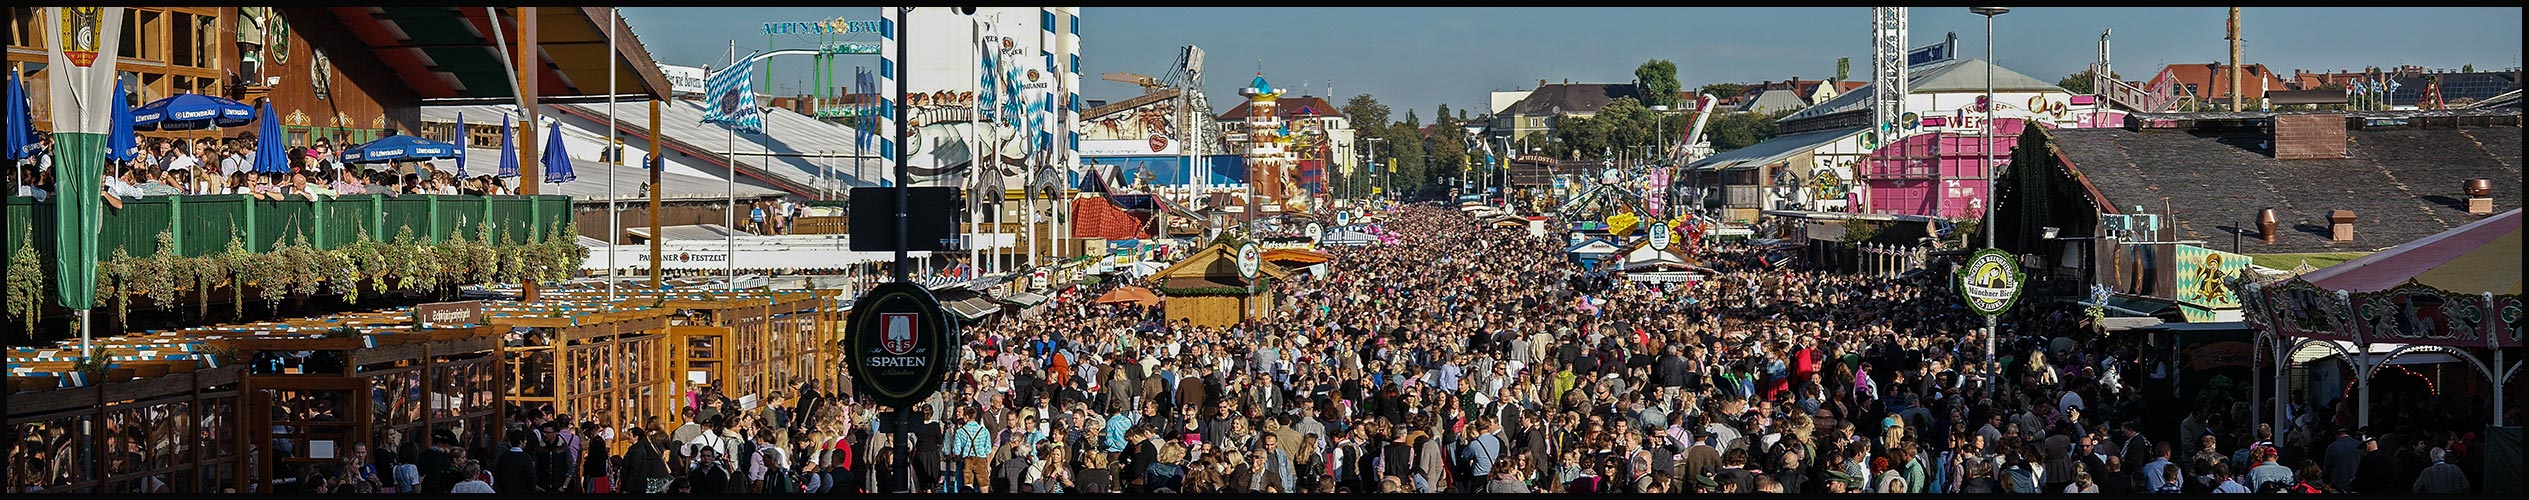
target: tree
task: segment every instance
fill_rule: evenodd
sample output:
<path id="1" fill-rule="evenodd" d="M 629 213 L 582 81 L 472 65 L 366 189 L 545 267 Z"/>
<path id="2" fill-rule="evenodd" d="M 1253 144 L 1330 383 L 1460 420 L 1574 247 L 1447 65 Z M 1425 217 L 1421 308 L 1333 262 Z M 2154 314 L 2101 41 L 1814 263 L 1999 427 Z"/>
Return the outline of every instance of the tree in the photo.
<path id="1" fill-rule="evenodd" d="M 1538 154 L 1554 158 L 1563 158 L 1563 153 L 1557 149 L 1557 145 L 1545 131 L 1533 131 L 1518 140 L 1525 145 L 1514 144 L 1512 148 L 1520 148 L 1513 156 L 1529 155 L 1528 149 L 1536 149 Z"/>
<path id="2" fill-rule="evenodd" d="M 1634 71 L 1644 103 L 1655 106 L 1675 106 L 1682 87 L 1677 78 L 1677 68 L 1672 62 L 1660 59 L 1653 59 L 1642 64 Z"/>
<path id="3" fill-rule="evenodd" d="M 1400 195 L 1417 191 L 1423 187 L 1427 178 L 1427 145 L 1421 132 L 1422 124 L 1416 112 L 1409 109 L 1405 121 L 1389 125 L 1379 136 L 1387 143 L 1383 153 L 1393 154 L 1392 159 L 1388 161 L 1393 167 L 1386 182 L 1390 189 L 1389 193 Z"/>
<path id="4" fill-rule="evenodd" d="M 2075 95 L 2091 95 L 2096 94 L 2098 89 L 2093 89 L 2093 70 L 2086 69 L 2071 74 L 2055 83 Z M 2112 79 L 2122 79 L 2121 75 L 2112 71 L 2110 75 Z"/>
<path id="5" fill-rule="evenodd" d="M 1730 113 L 1717 116 L 1710 120 L 1706 134 L 1716 152 L 1733 150 L 1762 142 L 1775 136 L 1780 132 L 1775 119 L 1788 114 L 1784 112 L 1774 114 L 1750 113 Z"/>
<path id="6" fill-rule="evenodd" d="M 1633 154 L 1626 156 L 1639 156 L 1642 147 L 1651 143 L 1654 133 L 1653 113 L 1633 98 L 1624 97 L 1616 99 L 1600 109 L 1592 119 L 1600 124 L 1595 131 L 1604 135 L 1604 144 Z"/>
<path id="7" fill-rule="evenodd" d="M 1594 117 L 1561 117 L 1554 122 L 1552 129 L 1553 137 L 1560 141 L 1556 148 L 1557 158 L 1567 160 L 1576 158 L 1573 154 L 1577 152 L 1580 157 L 1597 157 L 1610 145 L 1606 140 L 1602 122 Z"/>
<path id="8" fill-rule="evenodd" d="M 1380 102 L 1370 94 L 1362 94 L 1351 97 L 1340 109 L 1346 118 L 1366 133 L 1374 131 L 1388 123 L 1390 108 Z"/>
<path id="9" fill-rule="evenodd" d="M 2463 73 L 2475 73 L 2472 63 L 2468 64 L 2464 64 L 2460 71 Z"/>
<path id="10" fill-rule="evenodd" d="M 1716 83 L 1703 86 L 1698 89 L 1698 93 L 1708 94 L 1721 99 L 1727 99 L 1740 95 L 1744 89 L 1744 86 L 1736 83 Z"/>
<path id="11" fill-rule="evenodd" d="M 1834 81 L 1840 82 L 1846 81 L 1849 76 L 1850 66 L 1850 61 L 1849 57 L 1839 57 L 1836 63 L 1836 74 Z"/>
<path id="12" fill-rule="evenodd" d="M 1424 143 L 1428 149 L 1426 178 L 1432 185 L 1439 185 L 1442 178 L 1462 178 L 1461 168 L 1467 165 L 1466 142 L 1459 123 L 1446 104 L 1442 104 L 1431 132 Z"/>

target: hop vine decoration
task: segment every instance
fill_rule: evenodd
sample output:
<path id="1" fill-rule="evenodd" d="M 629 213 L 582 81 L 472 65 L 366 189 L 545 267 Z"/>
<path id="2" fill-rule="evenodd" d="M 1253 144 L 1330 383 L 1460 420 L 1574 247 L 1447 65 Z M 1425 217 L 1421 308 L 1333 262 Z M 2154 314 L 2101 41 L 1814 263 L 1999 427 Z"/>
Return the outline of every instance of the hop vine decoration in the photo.
<path id="1" fill-rule="evenodd" d="M 158 234 L 156 251 L 147 257 L 134 257 L 118 246 L 111 257 L 98 262 L 96 307 L 112 306 L 116 318 L 126 317 L 133 296 L 139 296 L 164 309 L 181 303 L 189 290 L 200 313 L 206 315 L 211 291 L 225 287 L 233 288 L 232 313 L 243 317 L 246 287 L 256 288 L 255 297 L 275 305 L 286 299 L 333 292 L 347 303 L 358 302 L 362 279 L 380 291 L 438 291 L 443 285 L 530 280 L 549 282 L 568 278 L 590 252 L 569 236 L 576 234 L 576 224 L 551 225 L 541 239 L 526 231 L 529 241 L 519 241 L 490 221 L 476 224 L 473 239 L 455 230 L 444 244 L 430 244 L 407 225 L 390 241 L 375 240 L 366 230 L 355 230 L 355 240 L 332 250 L 315 249 L 305 233 L 291 230 L 267 252 L 252 252 L 242 235 L 234 230 L 224 250 L 191 258 L 178 253 L 171 230 Z M 7 314 L 33 329 L 45 301 L 44 262 L 32 243 L 32 228 L 26 228 L 25 237 L 10 254 Z"/>
<path id="2" fill-rule="evenodd" d="M 126 276 L 133 260 L 124 249 L 117 247 L 114 252 L 112 260 L 100 263 L 96 273 L 97 286 L 93 298 L 95 307 L 113 306 L 117 318 L 124 317 L 129 301 Z"/>
<path id="3" fill-rule="evenodd" d="M 250 261 L 254 256 L 247 248 L 242 237 L 236 230 L 232 229 L 232 237 L 223 253 L 219 255 L 215 270 L 231 290 L 232 315 L 242 317 L 245 301 L 243 293 L 246 285 L 249 283 Z"/>
<path id="4" fill-rule="evenodd" d="M 45 272 L 41 258 L 32 245 L 32 226 L 22 229 L 23 236 L 19 241 L 19 245 L 13 250 L 9 261 L 7 286 L 8 300 L 7 308 L 10 316 L 19 320 L 26 326 L 27 333 L 31 336 L 43 302 L 44 278 Z"/>
<path id="5" fill-rule="evenodd" d="M 191 283 L 194 267 L 176 252 L 172 231 L 163 231 L 155 237 L 156 251 L 141 267 L 145 270 L 137 276 L 138 286 L 154 305 L 165 308 L 175 305 L 185 291 L 192 288 Z"/>

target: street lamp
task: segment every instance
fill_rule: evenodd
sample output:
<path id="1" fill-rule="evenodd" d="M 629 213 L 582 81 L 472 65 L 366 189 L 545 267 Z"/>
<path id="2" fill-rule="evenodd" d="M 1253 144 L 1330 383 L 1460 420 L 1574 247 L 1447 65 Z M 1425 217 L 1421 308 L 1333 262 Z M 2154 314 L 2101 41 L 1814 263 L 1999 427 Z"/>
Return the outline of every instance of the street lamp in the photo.
<path id="1" fill-rule="evenodd" d="M 1969 11 L 1985 17 L 1985 75 L 1984 124 L 1982 128 L 1984 167 L 1982 176 L 1985 180 L 1984 221 L 1980 228 L 1986 233 L 1986 249 L 1997 248 L 1995 241 L 1998 230 L 1994 223 L 1994 208 L 1996 197 L 1994 185 L 1993 118 L 1995 103 L 1992 79 L 1993 57 L 1993 17 L 2009 12 L 2009 7 L 1971 7 Z M 1988 373 L 1986 380 L 1988 397 L 1996 392 L 1994 376 L 1998 374 L 1998 368 L 1993 365 L 1996 359 L 1996 339 L 1998 335 L 1998 316 L 1986 316 L 1986 354 L 1985 363 Z"/>
<path id="2" fill-rule="evenodd" d="M 1371 161 L 1371 174 L 1375 180 L 1386 180 L 1390 177 L 1380 170 L 1376 161 L 1377 148 L 1379 144 L 1384 142 L 1382 138 L 1376 137 L 1370 137 L 1366 140 L 1372 143 L 1368 151 Z M 1380 194 L 1387 194 L 1387 188 L 1382 185 Z"/>

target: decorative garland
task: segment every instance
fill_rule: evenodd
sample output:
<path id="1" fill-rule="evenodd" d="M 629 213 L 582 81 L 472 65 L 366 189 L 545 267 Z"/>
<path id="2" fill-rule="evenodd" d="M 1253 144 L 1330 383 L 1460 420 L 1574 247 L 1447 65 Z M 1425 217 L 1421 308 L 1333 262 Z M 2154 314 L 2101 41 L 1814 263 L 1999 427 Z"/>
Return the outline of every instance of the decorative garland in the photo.
<path id="1" fill-rule="evenodd" d="M 25 235 L 16 249 L 12 251 L 8 266 L 7 295 L 8 315 L 23 322 L 30 337 L 34 332 L 35 319 L 40 312 L 45 288 L 44 273 L 40 256 L 32 246 L 32 226 L 22 229 Z"/>
<path id="2" fill-rule="evenodd" d="M 267 252 L 252 253 L 235 233 L 224 252 L 185 258 L 174 253 L 172 233 L 163 232 L 158 236 L 159 252 L 151 257 L 131 257 L 122 247 L 98 265 L 97 307 L 113 306 L 117 318 L 126 317 L 131 296 L 139 295 L 164 308 L 177 303 L 189 288 L 204 309 L 212 289 L 227 288 L 241 293 L 246 286 L 258 287 L 258 298 L 274 304 L 284 299 L 327 293 L 339 294 L 346 303 L 358 301 L 360 280 L 368 279 L 377 291 L 437 291 L 444 285 L 522 280 L 557 281 L 570 277 L 590 253 L 567 236 L 576 234 L 576 223 L 553 226 L 540 243 L 516 243 L 488 222 L 478 225 L 477 238 L 469 240 L 458 231 L 444 244 L 432 245 L 418 239 L 410 226 L 401 227 L 394 242 L 377 242 L 361 230 L 354 242 L 332 250 L 316 250 L 303 234 L 294 235 Z M 26 320 L 31 334 L 34 316 L 40 312 L 43 296 L 41 258 L 28 243 L 22 243 L 11 258 L 9 286 L 9 316 Z M 244 297 L 234 296 L 232 313 L 243 315 Z"/>

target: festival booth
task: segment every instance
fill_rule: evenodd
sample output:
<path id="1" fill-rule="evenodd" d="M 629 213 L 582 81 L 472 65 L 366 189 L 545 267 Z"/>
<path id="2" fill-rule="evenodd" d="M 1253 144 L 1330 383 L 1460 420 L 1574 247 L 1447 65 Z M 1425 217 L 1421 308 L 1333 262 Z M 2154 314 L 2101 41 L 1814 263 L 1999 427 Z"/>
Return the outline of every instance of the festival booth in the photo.
<path id="1" fill-rule="evenodd" d="M 1701 282 L 1706 276 L 1709 269 L 1699 266 L 1691 259 L 1672 251 L 1655 249 L 1645 241 L 1637 241 L 1625 251 L 1619 270 L 1623 272 L 1626 280 L 1640 282 L 1669 282 L 1693 284 Z"/>
<path id="2" fill-rule="evenodd" d="M 1280 267 L 1287 270 L 1310 273 L 1311 276 L 1323 278 L 1331 271 L 1327 263 L 1335 259 L 1333 255 L 1308 249 L 1277 248 L 1263 252 L 1261 257 L 1263 261 Z"/>
<path id="3" fill-rule="evenodd" d="M 10 491 L 82 493 L 205 493 L 246 486 L 243 451 L 247 445 L 238 431 L 239 396 L 244 392 L 244 366 L 225 363 L 208 354 L 205 344 L 161 336 L 137 335 L 92 340 L 92 344 L 106 361 L 85 371 L 79 365 L 76 339 L 55 346 L 12 348 L 7 354 L 10 384 L 6 404 Z"/>
<path id="4" fill-rule="evenodd" d="M 671 355 L 667 331 L 671 310 L 636 306 L 639 301 L 621 302 L 609 313 L 603 292 L 557 291 L 545 293 L 537 304 L 502 303 L 484 308 L 485 322 L 518 338 L 507 340 L 501 352 L 506 374 L 502 393 L 509 403 L 524 408 L 549 403 L 557 413 L 618 426 L 647 423 L 654 419 L 663 425 L 675 416 L 674 374 L 666 361 Z M 613 442 L 614 451 L 623 451 L 629 443 Z"/>
<path id="5" fill-rule="evenodd" d="M 501 331 L 481 322 L 478 303 L 450 303 L 326 317 L 191 329 L 154 335 L 206 344 L 210 350 L 234 352 L 233 359 L 244 362 L 246 389 L 238 429 L 256 453 L 252 474 L 255 491 L 275 491 L 272 486 L 292 483 L 338 462 L 357 443 L 371 443 L 373 456 L 394 451 L 415 451 L 430 444 L 432 436 L 446 436 L 465 447 L 490 447 L 505 416 L 500 376 Z"/>
<path id="6" fill-rule="evenodd" d="M 818 302 L 812 293 L 753 290 L 705 290 L 671 291 L 660 298 L 658 306 L 679 312 L 670 318 L 670 345 L 676 348 L 674 364 L 684 373 L 676 379 L 677 394 L 688 393 L 701 385 L 716 384 L 721 392 L 749 407 L 757 405 L 774 390 L 794 390 L 811 377 L 831 370 L 833 365 L 815 366 L 814 359 L 841 339 L 830 332 L 831 341 L 819 342 Z"/>
<path id="7" fill-rule="evenodd" d="M 1256 271 L 1252 279 L 1242 272 L 1236 250 L 1219 244 L 1199 251 L 1154 275 L 1151 279 L 1155 290 L 1168 299 L 1163 302 L 1167 321 L 1190 320 L 1195 326 L 1222 327 L 1237 324 L 1251 318 L 1267 318 L 1272 314 L 1274 303 L 1271 285 L 1275 280 L 1287 279 L 1291 272 L 1268 262 L 1255 262 Z"/>
<path id="8" fill-rule="evenodd" d="M 1376 236 L 1362 230 L 1357 226 L 1347 226 L 1332 230 L 1319 240 L 1320 246 L 1366 246 L 1378 244 L 1381 240 Z"/>
<path id="9" fill-rule="evenodd" d="M 1586 270 L 1594 270 L 1599 262 L 1621 252 L 1621 248 L 1610 240 L 1603 238 L 1586 238 L 1575 241 L 1571 246 L 1567 247 L 1565 254 L 1577 264 L 1581 266 Z"/>
<path id="10" fill-rule="evenodd" d="M 2373 388 L 2389 370 L 2411 370 L 2401 359 L 2431 357 L 2454 361 L 2431 366 L 2466 366 L 2442 376 L 2424 379 L 2433 395 L 2459 401 L 2484 401 L 2490 408 L 2470 408 L 2462 415 L 2484 411 L 2494 429 L 2510 425 L 2509 435 L 2517 436 L 2517 423 L 2505 422 L 2503 413 L 2517 393 L 2513 380 L 2520 373 L 2522 324 L 2520 210 L 2514 210 L 2454 229 L 2301 276 L 2265 284 L 2234 278 L 2243 292 L 2247 323 L 2256 328 L 2259 377 L 2284 382 L 2295 351 L 2310 349 L 2333 351 L 2352 371 L 2345 392 L 2357 399 L 2358 425 L 2370 426 Z M 2259 394 L 2252 401 L 2274 400 L 2275 408 L 2257 418 L 2283 428 L 2280 416 L 2288 399 Z M 2516 477 L 2519 440 L 2508 439 L 2512 466 L 2498 475 Z M 2488 443 L 2501 457 L 2499 439 Z"/>

